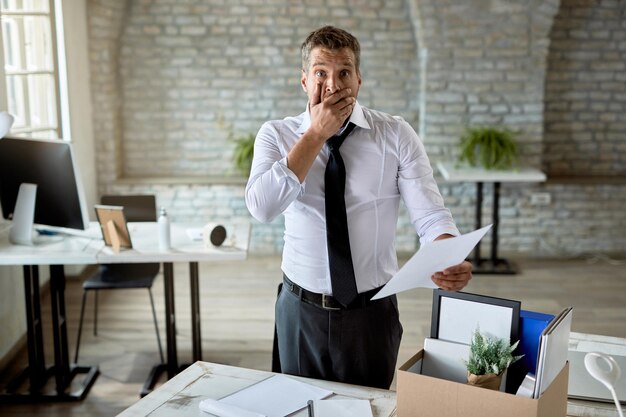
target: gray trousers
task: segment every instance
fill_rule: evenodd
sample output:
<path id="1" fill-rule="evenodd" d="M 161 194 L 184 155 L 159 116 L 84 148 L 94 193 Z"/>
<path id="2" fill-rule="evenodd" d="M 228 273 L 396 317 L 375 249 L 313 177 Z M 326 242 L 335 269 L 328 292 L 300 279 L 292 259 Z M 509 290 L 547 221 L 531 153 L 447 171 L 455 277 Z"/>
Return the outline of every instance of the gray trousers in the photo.
<path id="1" fill-rule="evenodd" d="M 275 311 L 280 364 L 283 373 L 328 380 L 388 389 L 393 379 L 403 329 L 400 323 L 396 295 L 379 300 L 360 308 L 345 310 L 327 310 L 302 300 L 283 286 L 277 300 Z"/>

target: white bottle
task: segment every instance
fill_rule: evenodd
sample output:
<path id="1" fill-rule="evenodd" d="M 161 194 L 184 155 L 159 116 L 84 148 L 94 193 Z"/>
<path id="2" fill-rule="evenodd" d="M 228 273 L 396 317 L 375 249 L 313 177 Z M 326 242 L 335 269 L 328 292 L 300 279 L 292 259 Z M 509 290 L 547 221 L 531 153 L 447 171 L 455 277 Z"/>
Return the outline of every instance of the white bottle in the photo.
<path id="1" fill-rule="evenodd" d="M 162 251 L 166 251 L 170 249 L 170 223 L 165 208 L 161 206 L 160 213 L 158 218 L 159 240 L 159 249 Z"/>

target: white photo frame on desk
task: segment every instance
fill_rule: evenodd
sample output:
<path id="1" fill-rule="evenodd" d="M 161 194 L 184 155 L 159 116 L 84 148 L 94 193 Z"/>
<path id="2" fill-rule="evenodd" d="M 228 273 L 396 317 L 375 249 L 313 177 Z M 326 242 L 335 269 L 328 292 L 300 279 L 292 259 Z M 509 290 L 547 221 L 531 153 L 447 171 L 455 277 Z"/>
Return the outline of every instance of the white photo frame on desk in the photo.
<path id="1" fill-rule="evenodd" d="M 123 206 L 95 205 L 95 209 L 98 221 L 100 225 L 104 241 L 107 246 L 111 246 L 115 252 L 119 252 L 123 248 L 132 248 L 132 244 L 129 233 L 125 216 L 123 210 Z"/>

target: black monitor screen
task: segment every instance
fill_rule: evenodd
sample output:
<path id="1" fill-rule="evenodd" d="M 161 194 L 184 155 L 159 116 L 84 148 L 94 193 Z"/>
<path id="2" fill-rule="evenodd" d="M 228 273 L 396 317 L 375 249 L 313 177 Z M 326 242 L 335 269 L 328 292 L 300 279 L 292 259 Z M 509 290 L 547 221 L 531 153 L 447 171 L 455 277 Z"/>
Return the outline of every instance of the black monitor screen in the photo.
<path id="1" fill-rule="evenodd" d="M 85 230 L 89 224 L 89 220 L 85 205 L 85 201 L 80 182 L 73 159 L 72 151 L 70 143 L 60 140 L 46 140 L 4 137 L 0 141 L 0 199 L 3 217 L 7 219 L 12 219 L 19 188 L 22 183 L 31 183 L 37 185 L 34 223 L 42 225 Z"/>

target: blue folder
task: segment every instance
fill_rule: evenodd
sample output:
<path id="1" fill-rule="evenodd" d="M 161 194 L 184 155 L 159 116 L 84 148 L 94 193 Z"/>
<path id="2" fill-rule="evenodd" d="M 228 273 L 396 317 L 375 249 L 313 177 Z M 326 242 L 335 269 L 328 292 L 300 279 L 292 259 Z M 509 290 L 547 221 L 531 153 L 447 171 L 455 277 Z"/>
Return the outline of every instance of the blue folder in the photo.
<path id="1" fill-rule="evenodd" d="M 520 337 L 519 354 L 524 354 L 524 357 L 520 360 L 523 364 L 527 371 L 536 374 L 537 362 L 539 346 L 542 332 L 554 318 L 554 315 L 524 310 L 520 310 Z"/>
<path id="2" fill-rule="evenodd" d="M 542 332 L 554 318 L 553 315 L 525 310 L 520 310 L 519 333 L 519 344 L 513 354 L 516 355 L 524 355 L 520 360 L 514 363 L 509 367 L 507 379 L 506 392 L 511 393 L 516 393 L 523 380 L 527 373 L 536 374 L 538 354 L 539 346 Z"/>

